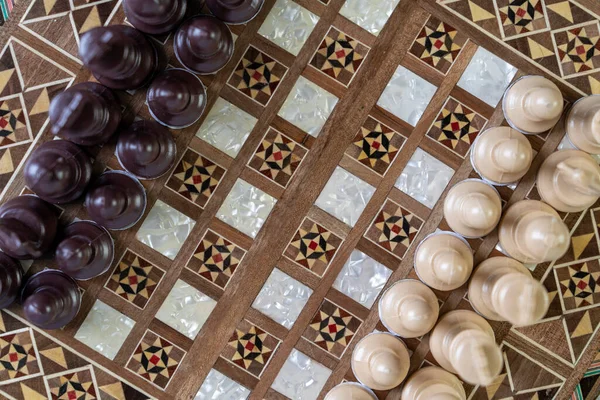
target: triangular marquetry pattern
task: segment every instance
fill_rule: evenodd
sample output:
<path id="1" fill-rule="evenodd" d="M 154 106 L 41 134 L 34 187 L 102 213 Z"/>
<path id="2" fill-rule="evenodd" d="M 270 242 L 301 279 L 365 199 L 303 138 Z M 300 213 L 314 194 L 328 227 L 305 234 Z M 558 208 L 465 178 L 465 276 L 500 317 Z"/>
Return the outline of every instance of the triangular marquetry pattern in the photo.
<path id="1" fill-rule="evenodd" d="M 595 333 L 600 325 L 600 309 L 595 308 L 565 315 L 565 324 L 567 328 L 574 357 L 575 363 L 585 351 Z"/>
<path id="2" fill-rule="evenodd" d="M 542 321 L 536 324 L 524 327 L 513 327 L 512 330 L 519 335 L 558 358 L 568 365 L 572 365 L 573 362 L 569 344 L 570 340 L 563 321 L 562 317 L 556 317 L 552 319 Z"/>

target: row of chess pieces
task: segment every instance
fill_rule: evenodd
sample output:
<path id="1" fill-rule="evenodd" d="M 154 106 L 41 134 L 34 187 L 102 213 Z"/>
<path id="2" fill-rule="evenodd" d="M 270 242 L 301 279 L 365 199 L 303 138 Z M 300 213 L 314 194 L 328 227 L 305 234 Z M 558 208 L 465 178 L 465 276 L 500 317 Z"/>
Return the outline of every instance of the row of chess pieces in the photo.
<path id="1" fill-rule="evenodd" d="M 415 249 L 414 268 L 420 280 L 400 280 L 387 289 L 379 300 L 379 318 L 390 333 L 372 333 L 361 340 L 354 349 L 351 360 L 352 371 L 360 383 L 346 382 L 335 387 L 326 395 L 325 400 L 373 400 L 377 398 L 371 390 L 391 390 L 404 382 L 409 372 L 410 362 L 409 353 L 401 338 L 414 338 L 429 334 L 430 351 L 439 365 L 422 368 L 411 375 L 402 388 L 402 400 L 466 400 L 466 394 L 459 378 L 470 384 L 485 386 L 491 384 L 502 371 L 503 357 L 492 328 L 486 320 L 505 321 L 517 326 L 531 325 L 544 318 L 549 306 L 548 292 L 523 264 L 535 264 L 557 260 L 567 252 L 570 244 L 570 231 L 557 212 L 580 212 L 594 204 L 600 196 L 600 166 L 590 154 L 600 154 L 600 96 L 591 96 L 580 99 L 569 109 L 565 124 L 567 138 L 577 150 L 564 150 L 555 152 L 545 159 L 537 174 L 537 189 L 542 200 L 524 200 L 516 202 L 503 211 L 500 195 L 494 186 L 514 185 L 529 171 L 534 154 L 527 136 L 547 132 L 557 124 L 563 113 L 564 101 L 559 89 L 552 81 L 540 76 L 526 76 L 517 80 L 503 94 L 503 112 L 510 127 L 496 127 L 485 130 L 474 140 L 470 155 L 471 164 L 482 179 L 468 179 L 458 183 L 449 190 L 443 205 L 444 217 L 453 232 L 440 231 L 427 236 Z M 439 318 L 439 302 L 431 288 L 441 291 L 457 289 L 468 282 L 468 299 L 476 312 L 465 310 L 450 311 Z M 501 250 L 508 256 L 487 258 L 474 269 L 473 251 L 465 238 L 482 238 L 497 228 Z"/>
<path id="2" fill-rule="evenodd" d="M 194 123 L 201 117 L 206 105 L 206 91 L 197 74 L 214 74 L 230 61 L 234 47 L 232 35 L 227 25 L 244 23 L 255 17 L 265 0 L 207 0 L 206 4 L 212 15 L 196 15 L 183 20 L 189 13 L 188 0 L 124 0 L 123 6 L 127 19 L 134 27 L 119 25 L 95 28 L 82 35 L 79 50 L 80 58 L 99 83 L 87 82 L 77 84 L 55 97 L 50 104 L 49 115 L 51 133 L 58 139 L 45 142 L 33 151 L 26 161 L 23 172 L 26 185 L 35 195 L 21 195 L 5 202 L 0 208 L 0 310 L 20 300 L 25 318 L 42 329 L 60 329 L 74 319 L 80 309 L 81 295 L 75 280 L 90 280 L 108 271 L 114 260 L 114 242 L 108 230 L 125 230 L 135 225 L 142 217 L 146 208 L 146 192 L 139 179 L 156 179 L 169 171 L 176 161 L 177 151 L 174 139 L 168 128 L 181 129 Z M 156 121 L 140 120 L 124 127 L 118 98 L 112 90 L 133 90 L 147 86 L 147 104 L 150 113 Z M 107 171 L 93 179 L 91 149 L 105 144 L 118 131 L 115 155 L 125 171 Z M 174 31 L 175 54 L 185 69 L 165 69 L 163 50 L 145 35 L 162 34 Z M 65 227 L 60 227 L 55 206 L 70 203 L 82 200 L 90 220 L 76 221 Z M 56 269 L 47 269 L 31 276 L 25 281 L 22 266 L 17 260 L 37 259 L 52 256 Z"/>

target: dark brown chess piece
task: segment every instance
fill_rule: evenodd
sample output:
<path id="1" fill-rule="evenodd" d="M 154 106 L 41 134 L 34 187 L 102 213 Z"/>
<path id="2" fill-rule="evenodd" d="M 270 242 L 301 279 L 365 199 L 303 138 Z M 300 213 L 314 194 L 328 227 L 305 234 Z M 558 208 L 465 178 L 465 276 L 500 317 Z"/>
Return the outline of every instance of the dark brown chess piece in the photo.
<path id="1" fill-rule="evenodd" d="M 93 82 L 84 82 L 71 87 L 55 97 L 50 104 L 49 113 L 52 134 L 56 135 L 62 138 L 84 146 L 91 146 L 105 143 L 116 131 L 121 120 L 121 112 L 117 98 L 108 88 Z"/>
<path id="2" fill-rule="evenodd" d="M 139 221 L 144 212 L 146 204 L 146 194 L 144 189 L 140 182 L 134 177 L 127 173 L 119 171 L 109 171 L 102 174 L 92 185 L 86 195 L 85 204 L 88 214 L 93 221 L 109 229 L 116 230 L 121 230 L 129 228 Z"/>
<path id="3" fill-rule="evenodd" d="M 19 294 L 22 282 L 23 272 L 21 265 L 16 261 L 0 251 L 0 271 L 3 271 L 0 274 L 0 309 L 10 306 L 17 298 Z"/>
<path id="4" fill-rule="evenodd" d="M 39 258 L 50 249 L 55 239 L 58 223 L 56 214 L 49 204 L 34 195 L 22 195 L 5 202 L 0 208 L 0 249 L 9 256 L 18 259 L 32 259 Z"/>
<path id="5" fill-rule="evenodd" d="M 233 53 L 234 47 L 233 37 L 227 25 L 215 17 L 207 15 L 199 15 L 186 20 L 178 29 L 174 38 L 174 46 L 175 54 L 177 58 L 183 66 L 193 72 L 201 74 L 211 74 L 223 68 L 231 58 Z"/>
<path id="6" fill-rule="evenodd" d="M 89 221 L 78 221 L 71 224 L 65 228 L 62 241 L 58 244 L 55 257 L 58 268 L 75 279 L 80 280 L 88 280 L 100 275 L 107 271 L 111 266 L 114 256 L 114 243 L 111 236 L 107 230 L 93 222 Z"/>
<path id="7" fill-rule="evenodd" d="M 80 197 L 83 193 L 90 180 L 92 171 L 92 163 L 90 157 L 78 146 L 66 140 L 53 140 L 43 144 L 32 153 L 25 166 L 24 173 L 26 185 L 41 198 L 49 203 L 58 204 L 68 203 Z"/>
<path id="8" fill-rule="evenodd" d="M 160 123 L 171 128 L 178 129 L 184 128 L 191 125 L 199 119 L 203 112 L 206 106 L 206 90 L 199 78 L 195 75 L 183 69 L 169 69 L 158 76 L 152 83 L 147 92 L 147 102 L 149 110 L 154 119 Z"/>
<path id="9" fill-rule="evenodd" d="M 62 271 L 47 269 L 31 276 L 27 281 L 23 287 L 21 298 L 24 316 L 29 322 L 38 327 L 44 329 L 60 329 L 69 323 L 77 314 L 79 310 L 81 302 L 81 294 L 75 281 Z"/>
<path id="10" fill-rule="evenodd" d="M 247 22 L 254 18 L 260 11 L 264 3 L 264 0 L 207 0 L 206 3 L 211 13 L 221 20 L 229 24 L 242 24 Z"/>
<path id="11" fill-rule="evenodd" d="M 155 0 L 151 1 L 143 0 L 123 0 L 123 9 L 128 20 L 136 29 L 149 34 L 161 34 L 166 33 L 174 29 L 184 18 L 187 8 L 187 0 Z"/>
<path id="12" fill-rule="evenodd" d="M 131 27 L 124 25 L 110 25 L 112 26 L 94 28 L 81 35 L 79 54 L 83 63 L 93 74 L 96 79 L 105 86 L 115 89 L 130 90 L 139 88 L 147 84 L 159 70 L 160 66 L 158 51 L 142 33 Z"/>

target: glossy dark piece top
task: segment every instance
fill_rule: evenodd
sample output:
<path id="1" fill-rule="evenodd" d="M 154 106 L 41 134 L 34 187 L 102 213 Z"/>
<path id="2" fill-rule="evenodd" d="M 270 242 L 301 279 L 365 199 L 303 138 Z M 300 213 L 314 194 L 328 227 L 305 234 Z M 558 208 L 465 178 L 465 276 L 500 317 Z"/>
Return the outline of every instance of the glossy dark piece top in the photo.
<path id="1" fill-rule="evenodd" d="M 126 130 L 121 132 L 117 144 L 116 153 L 119 161 L 123 168 L 142 179 L 155 179 L 167 172 L 175 162 L 177 151 L 174 139 L 170 131 L 161 125 L 153 121 L 140 120 L 135 122 Z"/>
<path id="2" fill-rule="evenodd" d="M 24 169 L 24 174 L 26 185 L 41 198 L 49 203 L 58 204 L 67 203 L 73 201 L 82 195 L 91 178 L 92 168 L 92 160 L 83 150 L 73 143 L 65 140 L 53 140 L 43 144 L 34 151 L 28 159 Z"/>
<path id="3" fill-rule="evenodd" d="M 66 227 L 63 234 L 63 238 L 58 245 L 55 253 L 56 263 L 58 268 L 76 280 L 88 280 L 100 275 L 107 271 L 111 266 L 114 256 L 114 242 L 109 232 L 104 228 L 91 221 L 77 221 Z"/>
<path id="4" fill-rule="evenodd" d="M 231 58 L 233 53 L 234 47 L 233 37 L 227 25 L 215 17 L 207 15 L 199 15 L 184 21 L 177 31 L 174 38 L 174 48 L 176 56 L 183 66 L 193 72 L 201 74 L 211 74 L 223 68 Z"/>
<path id="5" fill-rule="evenodd" d="M 147 84 L 159 70 L 158 52 L 149 39 L 136 29 L 125 25 L 112 25 L 107 27 L 99 27 L 91 29 L 81 36 L 79 54 L 83 63 L 92 73 L 99 82 L 110 88 L 126 90 L 136 89 Z"/>
<path id="6" fill-rule="evenodd" d="M 0 309 L 10 306 L 17 298 L 20 292 L 23 276 L 23 271 L 21 265 L 16 261 L 5 254 L 0 252 L 0 277 Z"/>
<path id="7" fill-rule="evenodd" d="M 206 3 L 211 13 L 219 19 L 229 24 L 242 24 L 247 22 L 254 18 L 260 11 L 264 3 L 264 0 L 206 0 Z"/>
<path id="8" fill-rule="evenodd" d="M 128 20 L 136 29 L 149 34 L 159 34 L 166 33 L 175 29 L 178 24 L 182 21 L 185 15 L 187 7 L 187 0 L 155 0 L 151 1 L 145 0 L 123 0 L 123 8 Z"/>
<path id="9" fill-rule="evenodd" d="M 38 327 L 44 329 L 60 329 L 72 321 L 77 314 L 81 304 L 81 295 L 76 282 L 62 271 L 47 269 L 31 276 L 24 285 L 21 295 L 24 316 L 29 322 Z"/>
<path id="10" fill-rule="evenodd" d="M 119 171 L 109 171 L 102 174 L 92 185 L 86 195 L 85 204 L 89 217 L 95 222 L 109 229 L 116 230 L 121 230 L 129 228 L 139 221 L 144 212 L 146 204 L 146 194 L 144 189 L 140 182 L 134 177 L 127 173 Z"/>
<path id="11" fill-rule="evenodd" d="M 8 256 L 19 259 L 33 259 L 38 258 L 51 249 L 56 235 L 58 220 L 55 212 L 48 203 L 33 195 L 22 195 L 7 201 L 0 208 L 0 249 L 5 252 Z"/>
<path id="12" fill-rule="evenodd" d="M 81 145 L 88 146 L 103 144 L 115 133 L 121 120 L 121 112 L 118 100 L 114 94 L 105 86 L 92 82 L 84 82 L 73 86 L 56 96 L 50 104 L 49 113 L 52 134 Z"/>
<path id="13" fill-rule="evenodd" d="M 206 90 L 199 78 L 195 75 L 183 69 L 169 69 L 158 76 L 152 83 L 147 92 L 147 102 L 149 110 L 152 116 L 160 123 L 171 128 L 178 129 L 186 127 L 192 124 L 198 120 L 202 114 L 206 106 Z"/>

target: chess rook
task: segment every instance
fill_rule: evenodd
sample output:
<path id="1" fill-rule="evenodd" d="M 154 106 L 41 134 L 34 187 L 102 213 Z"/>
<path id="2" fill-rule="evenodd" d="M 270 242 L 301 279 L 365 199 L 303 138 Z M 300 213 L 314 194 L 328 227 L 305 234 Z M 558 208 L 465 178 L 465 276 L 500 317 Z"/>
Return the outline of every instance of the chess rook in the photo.
<path id="1" fill-rule="evenodd" d="M 578 100 L 572 106 L 567 116 L 566 123 L 566 131 L 569 141 L 576 147 L 581 150 L 591 154 L 600 154 L 600 95 L 592 95 Z"/>
<path id="2" fill-rule="evenodd" d="M 174 30 L 184 18 L 187 10 L 187 0 L 155 0 L 151 1 L 141 0 L 123 0 L 123 9 L 128 21 L 137 29 L 145 33 L 152 34 L 162 34 Z"/>

